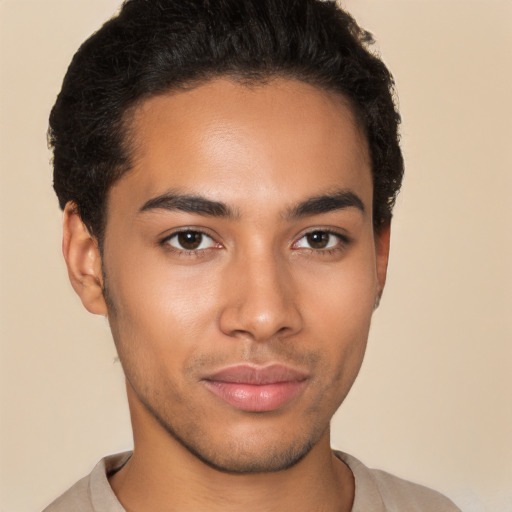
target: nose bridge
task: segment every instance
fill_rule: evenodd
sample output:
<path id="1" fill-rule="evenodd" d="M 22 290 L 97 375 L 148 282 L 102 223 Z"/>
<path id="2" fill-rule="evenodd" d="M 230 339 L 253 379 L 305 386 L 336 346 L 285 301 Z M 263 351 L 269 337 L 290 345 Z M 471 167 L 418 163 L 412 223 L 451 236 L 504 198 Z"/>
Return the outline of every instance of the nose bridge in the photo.
<path id="1" fill-rule="evenodd" d="M 265 341 L 278 334 L 282 336 L 289 335 L 300 329 L 302 321 L 293 291 L 294 287 L 292 276 L 286 258 L 281 258 L 272 248 L 265 244 L 256 249 L 238 252 L 232 261 L 230 270 L 231 278 L 227 280 L 228 290 L 224 309 L 221 313 L 221 329 L 228 335 L 238 335 L 242 334 L 258 341 Z"/>

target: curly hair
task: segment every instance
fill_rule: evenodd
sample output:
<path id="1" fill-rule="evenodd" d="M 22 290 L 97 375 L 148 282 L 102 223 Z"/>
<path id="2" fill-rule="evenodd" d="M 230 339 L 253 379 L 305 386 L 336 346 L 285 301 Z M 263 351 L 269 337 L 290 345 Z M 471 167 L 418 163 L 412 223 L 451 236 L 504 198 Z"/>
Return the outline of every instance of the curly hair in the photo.
<path id="1" fill-rule="evenodd" d="M 126 0 L 117 15 L 108 21 L 81 46 L 73 58 L 50 116 L 48 139 L 53 152 L 54 186 L 61 209 L 70 201 L 75 202 L 79 214 L 88 229 L 101 243 L 106 221 L 106 203 L 110 187 L 130 168 L 129 112 L 147 98 L 181 88 L 190 87 L 221 76 L 247 83 L 264 82 L 275 77 L 293 78 L 341 94 L 348 100 L 367 139 L 371 160 L 374 191 L 373 197 L 373 221 L 376 231 L 390 221 L 394 204 L 403 177 L 403 159 L 399 144 L 400 117 L 394 101 L 394 80 L 384 64 L 371 50 L 373 36 L 358 26 L 352 17 L 338 6 L 334 0 Z"/>

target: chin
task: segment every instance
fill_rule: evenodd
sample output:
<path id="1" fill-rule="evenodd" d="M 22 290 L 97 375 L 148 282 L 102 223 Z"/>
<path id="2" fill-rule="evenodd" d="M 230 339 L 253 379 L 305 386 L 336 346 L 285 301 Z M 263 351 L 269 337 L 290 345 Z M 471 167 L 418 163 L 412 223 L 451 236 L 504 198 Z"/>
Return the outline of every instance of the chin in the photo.
<path id="1" fill-rule="evenodd" d="M 220 446 L 201 446 L 179 438 L 175 434 L 171 434 L 180 444 L 199 460 L 208 466 L 218 471 L 234 474 L 251 474 L 272 473 L 286 470 L 296 465 L 308 454 L 315 444 L 312 440 L 283 447 L 283 442 L 276 442 L 273 446 L 263 443 L 251 443 L 251 447 L 244 443 L 231 442 Z"/>
<path id="2" fill-rule="evenodd" d="M 302 460 L 318 442 L 325 431 L 318 424 L 302 430 L 294 429 L 296 422 L 291 422 L 282 429 L 277 425 L 261 425 L 255 428 L 254 424 L 250 427 L 238 425 L 234 430 L 230 430 L 227 425 L 219 426 L 209 423 L 206 429 L 196 424 L 184 424 L 176 425 L 171 421 L 166 421 L 154 416 L 171 438 L 178 443 L 197 459 L 208 466 L 218 471 L 235 474 L 251 474 L 279 472 L 291 468 Z"/>

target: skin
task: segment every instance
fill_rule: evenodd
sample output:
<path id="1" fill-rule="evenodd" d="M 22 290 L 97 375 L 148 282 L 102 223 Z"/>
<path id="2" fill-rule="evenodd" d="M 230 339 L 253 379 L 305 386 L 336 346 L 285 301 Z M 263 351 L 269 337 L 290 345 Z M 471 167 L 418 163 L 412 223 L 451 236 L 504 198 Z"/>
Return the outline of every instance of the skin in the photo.
<path id="1" fill-rule="evenodd" d="M 349 511 L 355 487 L 351 471 L 330 452 L 329 421 L 347 394 L 359 370 L 365 350 L 371 317 L 385 282 L 389 244 L 389 226 L 375 233 L 372 222 L 372 182 L 367 144 L 345 100 L 338 95 L 298 81 L 281 79 L 250 87 L 219 78 L 185 92 L 171 93 L 145 100 L 131 119 L 134 148 L 133 169 L 114 185 L 109 196 L 103 256 L 70 203 L 65 210 L 63 247 L 71 281 L 87 310 L 108 317 L 125 374 L 134 436 L 134 456 L 109 482 L 127 511 L 245 510 Z M 281 407 L 267 412 L 245 411 L 223 401 L 207 388 L 203 377 L 224 367 L 242 363 L 259 365 L 284 364 L 307 376 L 299 393 Z M 230 215 L 183 211 L 155 199 L 167 194 L 199 197 L 224 204 Z M 363 207 L 351 204 L 321 211 L 296 212 L 298 204 L 342 192 L 359 198 Z M 182 247 L 177 232 L 186 230 L 202 242 L 196 251 Z"/>

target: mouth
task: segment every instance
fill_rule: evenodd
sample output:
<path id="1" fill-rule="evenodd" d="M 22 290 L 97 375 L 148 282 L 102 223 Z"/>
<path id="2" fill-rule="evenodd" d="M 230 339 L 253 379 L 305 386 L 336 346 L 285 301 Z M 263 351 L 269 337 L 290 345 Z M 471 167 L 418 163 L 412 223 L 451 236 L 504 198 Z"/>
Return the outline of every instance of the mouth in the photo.
<path id="1" fill-rule="evenodd" d="M 286 366 L 277 364 L 264 367 L 259 367 L 248 365 L 239 365 L 228 367 L 206 377 L 202 380 L 209 391 L 236 409 L 253 412 L 267 412 L 276 410 L 283 407 L 297 396 L 304 389 L 308 376 L 303 373 Z"/>

